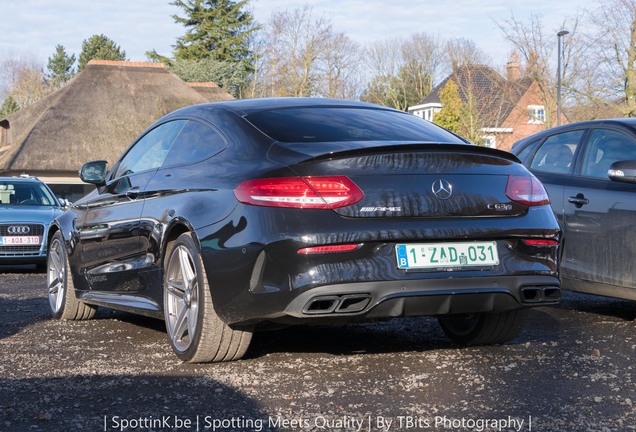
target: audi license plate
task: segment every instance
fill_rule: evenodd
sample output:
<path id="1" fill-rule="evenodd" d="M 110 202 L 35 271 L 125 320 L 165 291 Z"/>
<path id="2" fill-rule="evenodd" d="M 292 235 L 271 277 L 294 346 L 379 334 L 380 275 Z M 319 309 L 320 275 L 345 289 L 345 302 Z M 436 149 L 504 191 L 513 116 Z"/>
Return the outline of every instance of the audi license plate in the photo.
<path id="1" fill-rule="evenodd" d="M 2 236 L 0 239 L 0 245 L 40 245 L 40 236 Z"/>
<path id="2" fill-rule="evenodd" d="M 398 268 L 403 269 L 434 268 L 456 268 L 490 266 L 499 265 L 499 260 L 497 250 L 496 242 L 468 242 L 446 243 L 406 244 L 396 244 L 396 251 Z"/>

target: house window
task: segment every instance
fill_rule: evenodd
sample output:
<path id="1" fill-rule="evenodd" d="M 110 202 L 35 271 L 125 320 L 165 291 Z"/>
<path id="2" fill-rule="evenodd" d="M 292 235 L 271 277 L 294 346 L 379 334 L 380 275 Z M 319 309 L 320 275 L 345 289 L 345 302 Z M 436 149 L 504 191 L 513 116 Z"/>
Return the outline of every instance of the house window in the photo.
<path id="1" fill-rule="evenodd" d="M 544 123 L 546 118 L 545 107 L 537 105 L 529 105 L 528 108 L 529 115 L 528 124 L 540 124 Z"/>
<path id="2" fill-rule="evenodd" d="M 496 137 L 492 135 L 487 135 L 489 136 L 483 136 L 481 137 L 483 141 L 483 146 L 493 148 L 497 148 Z"/>

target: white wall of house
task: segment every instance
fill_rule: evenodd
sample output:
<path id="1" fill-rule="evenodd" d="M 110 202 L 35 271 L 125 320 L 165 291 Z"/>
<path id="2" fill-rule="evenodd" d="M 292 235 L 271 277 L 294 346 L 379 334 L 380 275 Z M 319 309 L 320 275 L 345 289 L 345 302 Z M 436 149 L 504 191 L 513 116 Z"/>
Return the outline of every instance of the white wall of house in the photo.
<path id="1" fill-rule="evenodd" d="M 442 109 L 442 105 L 439 103 L 430 103 L 428 104 L 416 105 L 408 108 L 408 112 L 421 118 L 428 121 L 432 122 L 436 113 L 437 113 Z"/>

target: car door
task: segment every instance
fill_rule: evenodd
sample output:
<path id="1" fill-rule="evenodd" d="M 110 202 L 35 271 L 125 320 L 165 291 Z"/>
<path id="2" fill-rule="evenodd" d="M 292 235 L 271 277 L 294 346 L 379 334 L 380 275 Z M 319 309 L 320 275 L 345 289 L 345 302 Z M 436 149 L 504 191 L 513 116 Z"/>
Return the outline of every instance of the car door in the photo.
<path id="1" fill-rule="evenodd" d="M 575 157 L 584 138 L 586 129 L 575 129 L 549 135 L 539 144 L 534 153 L 526 163 L 532 171 L 544 185 L 550 197 L 552 208 L 562 229 L 564 229 L 564 191 L 568 184 L 572 181 Z"/>
<path id="2" fill-rule="evenodd" d="M 622 160 L 636 160 L 636 137 L 623 131 L 609 128 L 595 128 L 590 130 L 586 143 L 577 162 L 576 174 L 565 188 L 563 219 L 566 234 L 565 241 L 566 254 L 562 263 L 562 275 L 571 289 L 621 297 L 626 296 L 625 289 L 632 290 L 632 295 L 636 295 L 636 185 L 616 182 L 609 179 L 607 171 L 612 163 Z M 578 280 L 593 283 L 588 286 Z"/>
<path id="3" fill-rule="evenodd" d="M 204 164 L 200 163 L 224 150 L 227 145 L 225 138 L 209 124 L 189 119 L 174 141 L 167 156 L 146 187 L 146 198 L 141 219 L 141 246 L 151 260 L 157 261 L 161 251 L 161 235 L 174 217 L 186 217 L 186 222 L 195 227 L 212 223 L 219 219 L 218 213 L 227 214 L 221 205 L 214 205 L 214 198 L 209 196 L 216 186 L 210 183 L 210 175 L 214 169 L 214 164 Z"/>
<path id="4" fill-rule="evenodd" d="M 174 121 L 156 127 L 137 140 L 114 167 L 108 177 L 107 183 L 77 208 L 81 213 L 76 222 L 76 232 L 81 252 L 82 271 L 86 276 L 90 289 L 100 291 L 139 291 L 138 270 L 148 264 L 140 237 L 142 233 L 140 220 L 145 198 L 146 186 L 166 157 L 175 138 L 183 127 L 186 121 Z"/>

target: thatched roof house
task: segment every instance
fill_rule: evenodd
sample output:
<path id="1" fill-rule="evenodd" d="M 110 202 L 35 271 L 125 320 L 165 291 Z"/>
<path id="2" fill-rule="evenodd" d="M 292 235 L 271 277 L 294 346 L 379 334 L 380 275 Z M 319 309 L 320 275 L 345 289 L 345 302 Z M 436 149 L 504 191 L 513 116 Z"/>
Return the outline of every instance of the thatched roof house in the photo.
<path id="1" fill-rule="evenodd" d="M 234 99 L 233 96 L 224 90 L 215 83 L 213 82 L 188 82 L 187 85 L 195 90 L 203 96 L 210 101 L 218 101 L 229 100 Z"/>
<path id="2" fill-rule="evenodd" d="M 105 159 L 112 163 L 146 127 L 163 115 L 178 108 L 193 104 L 233 98 L 213 83 L 199 83 L 198 87 L 205 89 L 203 93 L 185 83 L 160 63 L 108 61 L 91 61 L 83 70 L 63 87 L 34 104 L 4 118 L 0 118 L 0 175 L 14 175 L 25 173 L 38 176 L 51 185 L 80 183 L 77 174 L 79 167 L 88 160 Z"/>

